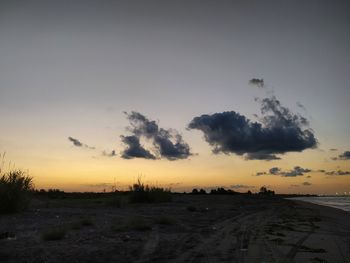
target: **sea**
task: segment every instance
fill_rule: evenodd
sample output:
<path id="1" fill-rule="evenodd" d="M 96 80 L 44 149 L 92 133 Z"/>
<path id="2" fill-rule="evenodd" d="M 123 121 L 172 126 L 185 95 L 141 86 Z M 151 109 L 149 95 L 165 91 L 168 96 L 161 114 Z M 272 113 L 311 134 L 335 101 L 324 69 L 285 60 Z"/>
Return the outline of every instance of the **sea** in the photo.
<path id="1" fill-rule="evenodd" d="M 346 211 L 350 212 L 350 196 L 318 196 L 316 197 L 299 197 L 289 198 L 287 199 L 295 200 L 299 200 L 316 204 L 340 209 Z"/>

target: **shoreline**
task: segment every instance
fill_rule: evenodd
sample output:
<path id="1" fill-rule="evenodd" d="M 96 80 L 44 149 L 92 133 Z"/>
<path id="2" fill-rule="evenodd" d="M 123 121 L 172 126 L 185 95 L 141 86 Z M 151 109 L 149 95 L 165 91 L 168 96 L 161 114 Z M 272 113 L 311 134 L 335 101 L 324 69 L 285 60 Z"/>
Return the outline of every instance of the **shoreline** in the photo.
<path id="1" fill-rule="evenodd" d="M 314 197 L 294 197 L 292 198 L 285 198 L 286 200 L 297 201 L 305 202 L 307 203 L 314 204 L 322 206 L 329 207 L 341 210 L 346 212 L 350 212 L 350 208 L 348 204 L 344 207 L 346 208 L 342 208 L 342 206 L 338 204 L 334 205 L 327 203 L 322 201 L 322 199 L 314 199 Z M 321 198 L 323 198 L 322 196 Z M 326 196 L 325 198 L 327 198 Z"/>

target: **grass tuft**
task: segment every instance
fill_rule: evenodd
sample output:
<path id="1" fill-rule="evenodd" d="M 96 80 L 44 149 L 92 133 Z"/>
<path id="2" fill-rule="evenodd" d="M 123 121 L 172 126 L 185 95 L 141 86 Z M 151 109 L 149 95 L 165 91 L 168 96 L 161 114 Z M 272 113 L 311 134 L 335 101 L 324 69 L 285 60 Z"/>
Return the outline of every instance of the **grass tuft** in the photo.
<path id="1" fill-rule="evenodd" d="M 142 182 L 141 178 L 138 178 L 137 182 L 131 186 L 130 187 L 130 192 L 129 201 L 132 203 L 151 203 L 170 202 L 172 199 L 171 193 L 170 189 L 167 189 L 159 187 L 146 185 Z"/>
<path id="2" fill-rule="evenodd" d="M 27 173 L 19 169 L 15 170 L 11 170 L 7 172 L 3 172 L 0 166 L 0 214 L 16 212 L 26 208 L 29 204 L 31 199 L 30 196 L 34 188 L 33 179 L 27 175 Z"/>

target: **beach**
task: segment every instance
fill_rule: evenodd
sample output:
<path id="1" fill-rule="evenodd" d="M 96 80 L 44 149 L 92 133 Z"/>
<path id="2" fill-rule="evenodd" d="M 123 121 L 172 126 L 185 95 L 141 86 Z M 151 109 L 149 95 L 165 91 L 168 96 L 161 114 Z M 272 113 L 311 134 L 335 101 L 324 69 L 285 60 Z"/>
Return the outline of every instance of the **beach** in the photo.
<path id="1" fill-rule="evenodd" d="M 130 204 L 122 200 L 115 205 L 102 198 L 88 199 L 35 199 L 29 209 L 20 213 L 0 216 L 0 262 L 178 262 L 350 262 L 350 213 L 337 209 L 304 202 L 284 199 L 277 197 L 264 197 L 256 195 L 191 195 L 175 194 L 172 202 L 153 204 Z M 47 235 L 56 229 L 62 235 L 57 238 Z"/>

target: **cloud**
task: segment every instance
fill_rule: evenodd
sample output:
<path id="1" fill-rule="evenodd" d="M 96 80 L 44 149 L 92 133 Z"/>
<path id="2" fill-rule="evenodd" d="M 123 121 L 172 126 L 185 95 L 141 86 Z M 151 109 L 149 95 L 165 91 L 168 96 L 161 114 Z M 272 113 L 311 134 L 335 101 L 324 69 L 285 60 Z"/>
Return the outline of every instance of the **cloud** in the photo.
<path id="1" fill-rule="evenodd" d="M 295 114 L 285 107 L 282 106 L 279 100 L 273 96 L 262 100 L 256 99 L 261 105 L 261 112 L 262 116 L 258 122 L 253 122 L 244 116 L 234 111 L 230 111 L 198 116 L 192 119 L 188 126 L 189 129 L 197 129 L 203 132 L 204 138 L 213 148 L 213 153 L 218 154 L 218 153 L 244 155 L 246 159 L 251 160 L 255 159 L 260 160 L 275 160 L 279 158 L 275 155 L 291 152 L 300 152 L 306 149 L 317 147 L 317 141 L 312 130 L 309 127 L 309 123 L 307 119 L 299 114 Z"/>
<path id="2" fill-rule="evenodd" d="M 77 139 L 70 137 L 68 137 L 68 140 L 72 142 L 74 146 L 81 147 L 84 145 Z"/>
<path id="3" fill-rule="evenodd" d="M 334 148 L 332 148 L 328 150 L 332 151 L 337 151 L 339 149 Z"/>
<path id="4" fill-rule="evenodd" d="M 109 157 L 113 157 L 117 155 L 115 150 L 113 150 L 110 152 L 103 151 L 102 154 L 104 156 Z"/>
<path id="5" fill-rule="evenodd" d="M 122 142 L 127 145 L 126 150 L 125 148 L 121 154 L 121 157 L 125 159 L 139 158 L 152 159 L 157 159 L 154 155 L 144 148 L 141 145 L 138 137 L 134 135 L 130 136 L 121 136 Z"/>
<path id="6" fill-rule="evenodd" d="M 346 171 L 338 170 L 336 171 L 331 171 L 325 172 L 326 175 L 335 176 L 341 176 L 350 175 L 350 171 Z"/>
<path id="7" fill-rule="evenodd" d="M 303 182 L 302 185 L 307 186 L 311 186 L 312 184 L 308 182 Z"/>
<path id="8" fill-rule="evenodd" d="M 269 173 L 273 175 L 277 175 L 280 174 L 281 170 L 281 169 L 277 167 L 274 167 L 269 169 Z"/>
<path id="9" fill-rule="evenodd" d="M 272 154 L 260 153 L 248 153 L 246 154 L 245 155 L 245 159 L 248 160 L 266 160 L 264 161 L 278 160 L 282 158 L 275 156 L 277 155 Z"/>
<path id="10" fill-rule="evenodd" d="M 331 159 L 335 160 L 350 160 L 350 151 L 344 151 L 345 152 L 341 154 L 337 157 Z"/>
<path id="11" fill-rule="evenodd" d="M 90 149 L 95 149 L 95 147 L 90 146 L 86 144 L 84 144 L 77 139 L 72 137 L 68 137 L 68 140 L 72 142 L 74 146 L 78 147 L 82 147 Z"/>
<path id="12" fill-rule="evenodd" d="M 296 102 L 296 104 L 297 106 L 305 111 L 306 111 L 306 110 L 305 106 L 301 103 L 300 102 Z"/>
<path id="13" fill-rule="evenodd" d="M 292 184 L 289 186 L 294 187 L 298 187 L 300 186 L 296 184 Z"/>
<path id="14" fill-rule="evenodd" d="M 167 129 L 160 128 L 156 122 L 149 119 L 140 113 L 132 111 L 130 114 L 126 113 L 127 117 L 130 122 L 131 126 L 129 129 L 133 134 L 133 136 L 139 140 L 139 138 L 143 137 L 151 141 L 156 150 L 156 155 L 161 158 L 165 158 L 171 160 L 185 159 L 192 155 L 189 145 L 185 142 L 180 134 L 176 130 L 172 129 Z"/>
<path id="15" fill-rule="evenodd" d="M 263 79 L 253 78 L 249 81 L 250 84 L 256 86 L 260 88 L 264 88 L 264 81 Z"/>
<path id="16" fill-rule="evenodd" d="M 246 185 L 238 184 L 234 184 L 236 185 L 231 185 L 230 188 L 237 189 L 242 189 L 255 188 L 255 186 Z"/>
<path id="17" fill-rule="evenodd" d="M 295 166 L 291 171 L 287 172 L 282 172 L 282 174 L 280 175 L 287 177 L 303 176 L 306 172 L 307 173 L 311 172 L 311 170 L 306 168 L 307 169 L 303 168 L 299 167 L 301 166 Z"/>
<path id="18" fill-rule="evenodd" d="M 295 166 L 294 168 L 288 171 L 284 171 L 280 168 L 278 167 L 274 167 L 270 168 L 268 172 L 258 172 L 257 171 L 256 176 L 265 175 L 276 175 L 284 177 L 293 177 L 302 176 L 306 173 L 312 172 L 312 170 L 311 169 L 303 168 L 299 166 Z"/>

